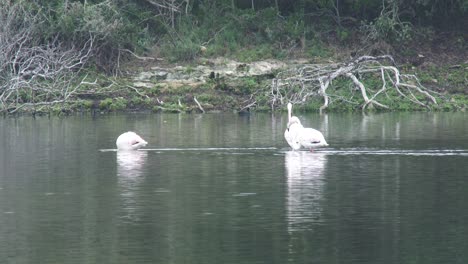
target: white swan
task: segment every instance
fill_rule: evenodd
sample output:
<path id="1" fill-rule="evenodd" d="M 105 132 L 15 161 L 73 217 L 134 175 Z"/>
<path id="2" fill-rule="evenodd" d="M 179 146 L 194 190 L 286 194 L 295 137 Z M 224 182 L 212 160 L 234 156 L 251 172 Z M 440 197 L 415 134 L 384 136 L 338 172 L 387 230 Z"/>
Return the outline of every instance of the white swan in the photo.
<path id="1" fill-rule="evenodd" d="M 289 121 L 287 130 L 285 132 L 285 137 L 288 143 L 293 149 L 293 150 L 297 150 L 303 147 L 311 150 L 316 148 L 328 146 L 328 144 L 325 139 L 322 133 L 316 129 L 310 128 L 304 128 L 300 121 L 296 116 L 292 116 L 292 104 L 288 102 L 288 117 Z"/>
<path id="2" fill-rule="evenodd" d="M 298 140 L 302 146 L 311 150 L 316 148 L 329 146 L 325 139 L 322 133 L 319 131 L 315 129 L 311 128 L 303 128 L 300 132 L 299 136 L 299 140 Z"/>
<path id="3" fill-rule="evenodd" d="M 134 132 L 129 131 L 122 134 L 118 137 L 116 141 L 116 145 L 118 150 L 136 150 L 147 145 L 147 142 Z"/>
<path id="4" fill-rule="evenodd" d="M 287 107 L 288 111 L 288 122 L 287 127 L 284 133 L 284 136 L 286 140 L 290 147 L 294 150 L 299 150 L 301 147 L 299 140 L 299 131 L 303 128 L 301 124 L 299 119 L 295 116 L 292 116 L 292 104 L 288 103 Z"/>

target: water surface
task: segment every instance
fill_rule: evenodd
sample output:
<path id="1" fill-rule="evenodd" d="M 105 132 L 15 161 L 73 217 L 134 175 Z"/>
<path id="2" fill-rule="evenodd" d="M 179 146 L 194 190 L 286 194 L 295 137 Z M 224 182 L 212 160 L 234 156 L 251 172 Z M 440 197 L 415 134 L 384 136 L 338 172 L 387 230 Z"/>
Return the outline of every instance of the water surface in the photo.
<path id="1" fill-rule="evenodd" d="M 330 146 L 316 151 L 290 151 L 282 135 L 288 121 L 284 114 L 255 114 L 244 116 L 233 114 L 179 115 L 175 114 L 132 114 L 95 117 L 81 116 L 61 118 L 0 118 L 0 263 L 333 263 L 468 263 L 468 138 L 468 116 L 463 113 L 389 113 L 371 115 L 349 114 L 299 114 L 302 124 L 322 130 Z M 128 130 L 136 131 L 150 143 L 145 150 L 127 153 L 115 151 L 115 140 L 119 134 Z"/>

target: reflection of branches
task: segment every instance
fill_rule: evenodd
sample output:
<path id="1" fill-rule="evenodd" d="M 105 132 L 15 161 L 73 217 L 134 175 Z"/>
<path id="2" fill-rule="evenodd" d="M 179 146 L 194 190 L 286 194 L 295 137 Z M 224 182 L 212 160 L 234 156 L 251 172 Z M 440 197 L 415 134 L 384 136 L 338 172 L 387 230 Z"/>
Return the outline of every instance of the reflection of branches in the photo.
<path id="1" fill-rule="evenodd" d="M 80 76 L 82 69 L 90 57 L 94 42 L 94 37 L 90 35 L 88 41 L 81 47 L 67 47 L 57 39 L 53 39 L 46 44 L 37 44 L 34 37 L 37 18 L 32 14 L 22 9 L 18 5 L 0 9 L 0 18 L 3 24 L 0 30 L 0 111 L 14 112 L 25 106 L 50 105 L 66 102 L 77 90 L 83 84 L 91 84 L 85 81 L 87 76 Z M 19 16 L 21 21 L 17 21 Z"/>
<path id="2" fill-rule="evenodd" d="M 333 81 L 339 77 L 344 77 L 350 79 L 356 90 L 360 91 L 361 96 L 364 101 L 361 105 L 362 110 L 371 105 L 386 109 L 390 107 L 380 102 L 376 98 L 382 94 L 386 94 L 389 88 L 386 83 L 390 82 L 394 88 L 401 97 L 421 106 L 427 107 L 429 105 L 417 98 L 423 97 L 430 103 L 437 104 L 436 98 L 431 93 L 431 92 L 420 83 L 418 78 L 414 75 L 401 74 L 399 70 L 393 65 L 384 65 L 380 61 L 389 61 L 393 63 L 393 58 L 388 55 L 375 57 L 373 56 L 363 56 L 347 63 L 325 64 L 306 64 L 286 71 L 280 72 L 272 82 L 270 100 L 272 108 L 278 105 L 282 105 L 288 102 L 299 104 L 306 102 L 311 97 L 316 96 L 320 96 L 325 100 L 320 109 L 321 111 L 325 109 L 329 106 L 331 96 L 327 91 Z M 379 74 L 382 85 L 378 91 L 373 91 L 363 83 L 360 79 L 363 74 Z M 353 101 L 349 99 L 343 101 Z"/>

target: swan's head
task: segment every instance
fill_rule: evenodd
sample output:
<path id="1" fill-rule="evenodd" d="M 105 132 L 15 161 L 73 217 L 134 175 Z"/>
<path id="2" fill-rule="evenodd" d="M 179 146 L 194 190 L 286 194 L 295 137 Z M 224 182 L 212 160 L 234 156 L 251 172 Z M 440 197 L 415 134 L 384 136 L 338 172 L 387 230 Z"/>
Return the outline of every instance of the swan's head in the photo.
<path id="1" fill-rule="evenodd" d="M 290 103 L 288 103 L 287 106 L 288 111 L 291 111 L 292 109 L 292 104 Z"/>
<path id="2" fill-rule="evenodd" d="M 288 123 L 288 127 L 289 129 L 292 125 L 297 124 L 301 126 L 302 126 L 302 125 L 298 117 L 296 116 L 292 116 Z"/>
<path id="3" fill-rule="evenodd" d="M 118 137 L 116 141 L 116 145 L 118 150 L 136 150 L 147 145 L 148 143 L 142 138 L 134 132 L 129 131 L 122 134 Z"/>

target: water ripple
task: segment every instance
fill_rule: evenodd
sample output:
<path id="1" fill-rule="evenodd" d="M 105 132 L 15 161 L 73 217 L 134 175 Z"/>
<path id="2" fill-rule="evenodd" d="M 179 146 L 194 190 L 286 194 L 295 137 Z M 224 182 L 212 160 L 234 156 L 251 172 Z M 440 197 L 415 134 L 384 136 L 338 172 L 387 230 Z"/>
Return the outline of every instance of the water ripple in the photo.
<path id="1" fill-rule="evenodd" d="M 420 149 L 416 150 L 406 149 L 385 149 L 363 148 L 342 148 L 338 149 L 328 148 L 318 149 L 311 152 L 324 155 L 392 155 L 415 156 L 468 156 L 468 149 Z M 140 149 L 140 151 L 160 153 L 167 152 L 185 152 L 200 151 L 207 152 L 211 151 L 217 154 L 248 155 L 253 155 L 257 152 L 264 151 L 274 151 L 273 155 L 282 155 L 292 151 L 287 149 L 282 149 L 275 147 L 227 147 L 223 148 L 213 147 L 201 147 L 199 148 L 166 148 Z M 101 152 L 116 152 L 116 149 L 100 149 Z M 309 152 L 311 151 L 305 149 L 297 152 Z"/>
<path id="2" fill-rule="evenodd" d="M 363 149 L 352 148 L 348 149 L 336 149 L 338 150 L 330 149 L 322 150 L 318 152 L 329 155 L 391 155 L 414 156 L 468 156 L 468 150 L 454 149 L 438 149 L 416 150 L 394 149 Z"/>

